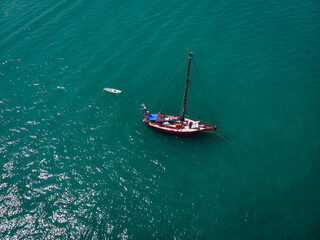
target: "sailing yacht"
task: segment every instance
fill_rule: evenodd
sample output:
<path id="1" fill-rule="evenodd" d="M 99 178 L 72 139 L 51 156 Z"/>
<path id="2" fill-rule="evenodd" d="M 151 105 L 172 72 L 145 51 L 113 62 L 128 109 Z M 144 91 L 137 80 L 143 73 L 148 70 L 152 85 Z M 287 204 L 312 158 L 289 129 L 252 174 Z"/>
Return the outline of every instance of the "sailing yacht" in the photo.
<path id="1" fill-rule="evenodd" d="M 199 120 L 195 120 L 185 117 L 186 108 L 187 96 L 189 81 L 189 75 L 190 71 L 191 61 L 192 52 L 189 52 L 188 62 L 188 66 L 184 96 L 182 110 L 182 114 L 178 115 L 178 116 L 159 113 L 152 113 L 148 111 L 144 106 L 143 113 L 143 122 L 148 126 L 154 129 L 165 132 L 175 134 L 190 134 L 200 132 L 216 130 L 216 126 Z"/>

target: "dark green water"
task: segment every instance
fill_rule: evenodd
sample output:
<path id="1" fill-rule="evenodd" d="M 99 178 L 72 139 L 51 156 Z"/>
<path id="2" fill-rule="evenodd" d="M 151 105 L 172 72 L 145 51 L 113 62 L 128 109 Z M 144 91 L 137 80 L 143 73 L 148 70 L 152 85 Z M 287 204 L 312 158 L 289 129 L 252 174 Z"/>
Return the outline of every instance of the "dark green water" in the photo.
<path id="1" fill-rule="evenodd" d="M 320 126 L 320 40 L 320 1 L 142 1 L 63 0 L 59 1 L 13 1 L 5 0 L 0 3 L 0 238 L 63 239 L 320 239 Z M 191 49 L 202 81 L 197 81 L 195 68 L 191 68 L 191 91 L 188 99 L 187 114 L 216 123 L 219 133 L 234 143 L 230 143 L 213 134 L 204 134 L 185 138 L 165 135 L 147 128 L 142 121 L 141 103 L 151 108 L 154 101 Z M 166 94 L 152 108 L 156 111 L 163 107 L 164 112 L 179 113 L 185 78 L 185 71 L 178 80 L 168 101 L 164 101 Z M 116 96 L 103 91 L 104 86 L 123 90 L 122 95 Z"/>

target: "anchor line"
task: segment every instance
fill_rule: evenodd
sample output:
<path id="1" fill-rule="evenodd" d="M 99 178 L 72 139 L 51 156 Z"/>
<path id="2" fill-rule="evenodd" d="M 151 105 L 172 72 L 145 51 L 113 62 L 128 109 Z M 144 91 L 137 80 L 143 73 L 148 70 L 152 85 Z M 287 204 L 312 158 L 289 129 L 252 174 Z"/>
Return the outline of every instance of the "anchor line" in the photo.
<path id="1" fill-rule="evenodd" d="M 261 158 L 262 157 L 248 150 L 243 148 L 236 144 L 232 141 L 225 137 L 215 131 L 213 132 L 209 132 L 209 133 L 217 135 L 219 137 L 226 142 L 245 152 L 250 154 L 256 157 L 257 157 Z"/>

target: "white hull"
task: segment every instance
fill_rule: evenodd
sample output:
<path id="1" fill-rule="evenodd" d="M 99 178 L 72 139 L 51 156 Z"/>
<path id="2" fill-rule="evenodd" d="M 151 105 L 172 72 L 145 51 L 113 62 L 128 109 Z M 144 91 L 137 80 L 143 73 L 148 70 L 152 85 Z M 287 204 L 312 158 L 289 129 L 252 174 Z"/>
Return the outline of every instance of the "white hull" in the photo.
<path id="1" fill-rule="evenodd" d="M 104 88 L 104 91 L 107 91 L 111 93 L 119 94 L 123 91 L 115 89 L 111 88 Z"/>

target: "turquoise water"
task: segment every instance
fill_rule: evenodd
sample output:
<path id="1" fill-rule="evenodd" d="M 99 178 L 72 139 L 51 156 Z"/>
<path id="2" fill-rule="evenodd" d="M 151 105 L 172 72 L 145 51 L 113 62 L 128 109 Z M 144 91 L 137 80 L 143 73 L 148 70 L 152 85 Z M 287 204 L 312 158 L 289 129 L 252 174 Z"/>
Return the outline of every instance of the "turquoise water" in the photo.
<path id="1" fill-rule="evenodd" d="M 320 126 L 320 67 L 320 1 L 142 1 L 63 0 L 59 1 L 4 1 L 0 3 L 0 195 L 0 238 L 20 238 L 131 239 L 320 239 L 320 209 Z M 177 137 L 159 133 L 148 128 L 142 122 L 142 104 L 155 111 L 163 108 L 164 112 L 179 113 L 185 78 L 185 66 L 175 85 L 170 83 L 173 93 L 166 102 L 166 91 L 153 106 L 154 101 L 187 55 L 192 50 L 200 78 L 192 65 L 187 114 L 215 123 L 225 140 L 213 134 L 202 134 L 192 137 Z M 104 86 L 120 89 L 124 92 L 118 96 L 103 92 Z"/>

